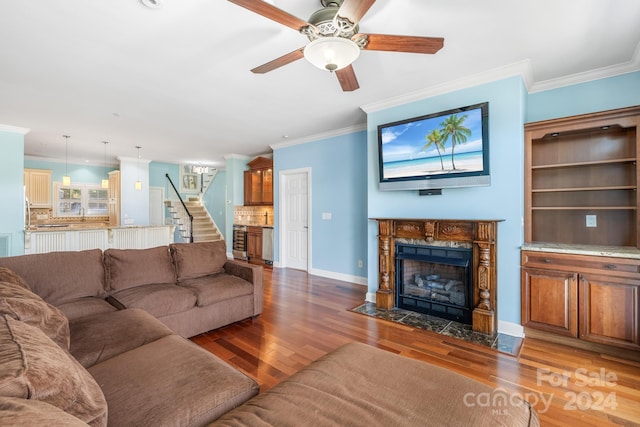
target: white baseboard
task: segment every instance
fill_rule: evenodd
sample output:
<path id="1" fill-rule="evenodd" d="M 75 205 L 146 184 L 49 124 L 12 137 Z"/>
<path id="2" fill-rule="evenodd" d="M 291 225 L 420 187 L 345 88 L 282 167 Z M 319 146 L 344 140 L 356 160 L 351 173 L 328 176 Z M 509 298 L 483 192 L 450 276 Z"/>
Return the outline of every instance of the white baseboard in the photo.
<path id="1" fill-rule="evenodd" d="M 367 302 L 376 303 L 376 293 L 374 292 L 367 292 L 365 300 Z"/>
<path id="2" fill-rule="evenodd" d="M 510 322 L 498 320 L 498 332 L 504 334 L 521 338 L 524 337 L 524 329 L 522 325 Z"/>
<path id="3" fill-rule="evenodd" d="M 319 276 L 347 282 L 354 283 L 359 285 L 368 286 L 368 282 L 366 277 L 354 276 L 335 272 L 318 269 L 312 268 L 309 270 L 309 274 L 311 274 Z"/>

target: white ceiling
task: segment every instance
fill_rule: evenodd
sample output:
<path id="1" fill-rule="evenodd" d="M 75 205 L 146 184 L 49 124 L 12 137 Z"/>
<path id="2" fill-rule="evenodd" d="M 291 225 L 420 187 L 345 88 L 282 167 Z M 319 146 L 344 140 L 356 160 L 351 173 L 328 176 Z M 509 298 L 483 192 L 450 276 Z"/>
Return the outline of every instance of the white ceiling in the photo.
<path id="1" fill-rule="evenodd" d="M 148 9 L 137 0 L 0 0 L 0 124 L 32 129 L 25 137 L 25 155 L 50 159 L 65 159 L 64 133 L 69 135 L 69 158 L 102 164 L 104 156 L 103 140 L 108 140 L 109 163 L 117 156 L 136 157 L 136 144 L 141 146 L 141 158 L 172 163 L 194 162 L 223 167 L 225 155 L 236 154 L 251 156 L 271 151 L 268 146 L 364 124 L 366 120 L 362 107 L 497 70 L 512 64 L 527 64 L 530 88 L 572 76 L 588 76 L 640 69 L 640 0 L 378 0 L 360 22 L 360 32 L 445 37 L 444 48 L 435 55 L 364 51 L 353 65 L 361 89 L 344 93 L 334 75 L 314 67 L 303 59 L 266 74 L 253 74 L 248 70 L 305 45 L 306 38 L 295 31 L 224 0 L 163 0 L 161 9 Z M 274 5 L 305 20 L 322 5 L 319 0 L 273 0 Z"/>

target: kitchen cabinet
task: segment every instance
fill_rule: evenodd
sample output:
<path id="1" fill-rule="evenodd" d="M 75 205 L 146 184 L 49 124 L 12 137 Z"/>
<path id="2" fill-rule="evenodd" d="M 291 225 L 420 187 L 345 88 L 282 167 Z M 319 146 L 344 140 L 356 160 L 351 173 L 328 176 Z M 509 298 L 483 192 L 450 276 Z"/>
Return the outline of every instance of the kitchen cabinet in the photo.
<path id="1" fill-rule="evenodd" d="M 109 172 L 108 200 L 109 220 L 109 226 L 116 227 L 120 225 L 120 210 L 121 205 L 120 194 L 120 171 L 117 170 Z"/>
<path id="2" fill-rule="evenodd" d="M 527 336 L 533 330 L 566 336 L 587 343 L 593 343 L 631 350 L 640 350 L 640 270 L 638 260 L 615 257 L 568 254 L 531 251 L 522 251 L 522 304 L 521 308 L 523 325 L 527 331 Z M 544 335 L 536 337 L 545 339 Z"/>
<path id="3" fill-rule="evenodd" d="M 26 196 L 32 208 L 52 208 L 52 200 L 51 177 L 52 173 L 50 170 L 30 169 L 24 169 L 24 181 Z"/>
<path id="4" fill-rule="evenodd" d="M 258 157 L 247 164 L 251 168 L 244 172 L 244 204 L 248 206 L 257 205 L 273 205 L 273 160 L 263 157 Z"/>
<path id="5" fill-rule="evenodd" d="M 247 226 L 247 255 L 249 262 L 261 264 L 263 262 L 262 257 L 262 250 L 263 242 L 262 231 L 262 227 L 256 226 Z"/>

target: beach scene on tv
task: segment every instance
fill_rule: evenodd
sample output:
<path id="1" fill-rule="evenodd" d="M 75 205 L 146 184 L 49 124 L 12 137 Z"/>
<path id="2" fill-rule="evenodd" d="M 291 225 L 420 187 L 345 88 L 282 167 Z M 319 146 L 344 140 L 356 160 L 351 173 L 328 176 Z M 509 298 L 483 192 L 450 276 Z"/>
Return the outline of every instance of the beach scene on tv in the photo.
<path id="1" fill-rule="evenodd" d="M 434 175 L 483 171 L 482 122 L 482 110 L 478 108 L 470 110 L 394 125 L 381 129 L 382 158 L 383 162 L 383 179 L 421 177 L 427 175 Z"/>

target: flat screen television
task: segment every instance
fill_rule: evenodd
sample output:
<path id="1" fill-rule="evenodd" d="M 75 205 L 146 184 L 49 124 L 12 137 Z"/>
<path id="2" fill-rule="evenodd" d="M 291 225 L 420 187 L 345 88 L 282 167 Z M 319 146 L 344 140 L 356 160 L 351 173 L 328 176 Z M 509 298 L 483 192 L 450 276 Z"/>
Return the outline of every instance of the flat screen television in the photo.
<path id="1" fill-rule="evenodd" d="M 380 125 L 378 125 L 379 190 L 427 190 L 490 185 L 488 110 L 490 105 L 487 102 Z"/>

